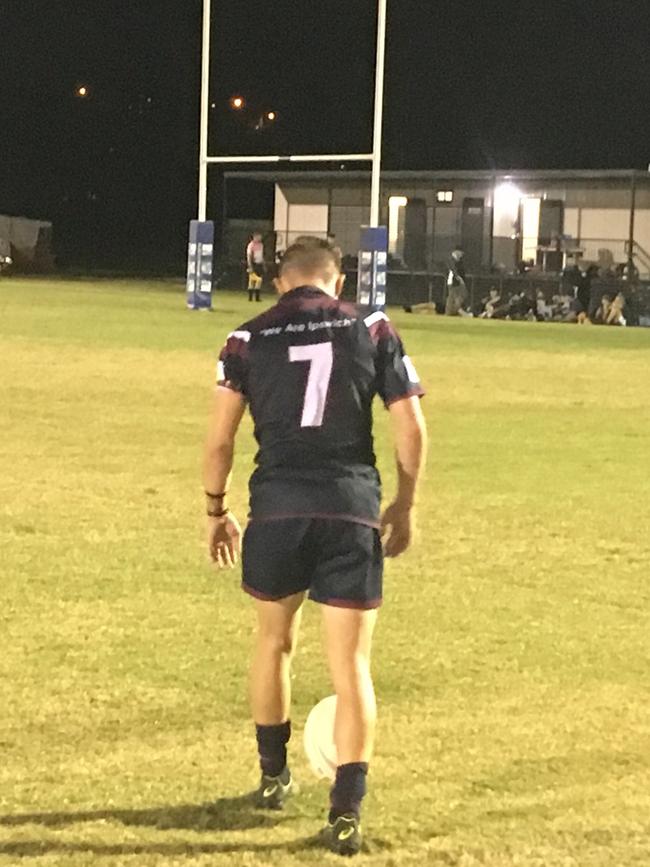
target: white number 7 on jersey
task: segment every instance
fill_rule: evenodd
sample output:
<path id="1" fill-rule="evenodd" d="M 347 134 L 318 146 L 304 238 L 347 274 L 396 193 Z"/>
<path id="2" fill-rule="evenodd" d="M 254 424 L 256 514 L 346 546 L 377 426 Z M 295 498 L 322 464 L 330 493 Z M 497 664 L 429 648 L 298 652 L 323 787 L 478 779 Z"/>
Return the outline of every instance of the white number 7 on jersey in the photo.
<path id="1" fill-rule="evenodd" d="M 289 352 L 290 362 L 310 362 L 310 366 L 301 423 L 301 427 L 322 427 L 323 420 L 333 365 L 333 347 L 331 342 L 316 344 L 290 347 Z"/>

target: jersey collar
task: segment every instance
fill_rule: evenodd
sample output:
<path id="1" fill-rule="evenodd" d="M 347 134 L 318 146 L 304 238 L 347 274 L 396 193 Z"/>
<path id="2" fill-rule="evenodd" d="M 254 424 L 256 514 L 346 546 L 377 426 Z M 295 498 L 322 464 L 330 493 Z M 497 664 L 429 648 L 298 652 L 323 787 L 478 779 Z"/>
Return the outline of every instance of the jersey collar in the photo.
<path id="1" fill-rule="evenodd" d="M 330 297 L 326 292 L 314 286 L 304 285 L 296 288 L 282 295 L 280 299 L 280 303 L 297 298 L 319 297 L 323 296 L 327 298 Z"/>

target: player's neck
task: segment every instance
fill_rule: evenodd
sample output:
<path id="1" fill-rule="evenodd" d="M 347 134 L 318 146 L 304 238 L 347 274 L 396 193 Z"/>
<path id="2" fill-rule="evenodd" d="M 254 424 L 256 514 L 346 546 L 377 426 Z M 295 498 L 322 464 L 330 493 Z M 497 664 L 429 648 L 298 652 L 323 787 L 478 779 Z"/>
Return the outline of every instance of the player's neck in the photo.
<path id="1" fill-rule="evenodd" d="M 336 286 L 328 285 L 322 280 L 311 278 L 303 278 L 303 279 L 291 281 L 290 283 L 285 283 L 280 293 L 282 295 L 286 294 L 300 288 L 309 287 L 309 288 L 316 289 L 334 298 L 337 298 Z"/>

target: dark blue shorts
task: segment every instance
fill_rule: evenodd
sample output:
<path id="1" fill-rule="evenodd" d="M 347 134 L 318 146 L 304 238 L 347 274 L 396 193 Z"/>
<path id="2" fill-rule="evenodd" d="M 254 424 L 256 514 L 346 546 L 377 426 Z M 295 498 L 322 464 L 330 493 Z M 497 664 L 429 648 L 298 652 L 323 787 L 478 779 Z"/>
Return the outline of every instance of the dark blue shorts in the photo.
<path id="1" fill-rule="evenodd" d="M 246 530 L 243 542 L 243 589 L 253 597 L 268 601 L 274 601 L 302 592 L 309 592 L 309 598 L 318 603 L 344 608 L 373 609 L 381 606 L 383 585 L 383 552 L 378 530 L 370 526 L 338 519 L 312 518 L 287 518 L 275 520 L 251 521 Z"/>

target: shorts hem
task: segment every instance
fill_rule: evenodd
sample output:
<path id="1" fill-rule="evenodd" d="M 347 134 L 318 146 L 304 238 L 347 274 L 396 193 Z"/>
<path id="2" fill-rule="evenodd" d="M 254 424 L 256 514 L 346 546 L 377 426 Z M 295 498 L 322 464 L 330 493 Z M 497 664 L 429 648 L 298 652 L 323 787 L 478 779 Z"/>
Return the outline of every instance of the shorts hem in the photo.
<path id="1" fill-rule="evenodd" d="M 310 600 L 318 604 L 337 608 L 355 610 L 375 610 L 381 607 L 383 603 L 383 599 L 379 598 L 371 600 L 355 600 L 332 598 L 324 599 L 320 599 L 309 596 Z"/>
<path id="2" fill-rule="evenodd" d="M 279 601 L 298 594 L 307 592 L 306 589 L 299 589 L 278 595 L 269 595 L 257 590 L 244 582 L 242 582 L 241 587 L 243 591 L 252 597 L 258 600 L 272 602 Z"/>

